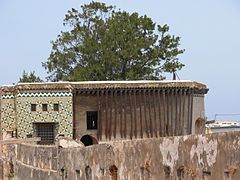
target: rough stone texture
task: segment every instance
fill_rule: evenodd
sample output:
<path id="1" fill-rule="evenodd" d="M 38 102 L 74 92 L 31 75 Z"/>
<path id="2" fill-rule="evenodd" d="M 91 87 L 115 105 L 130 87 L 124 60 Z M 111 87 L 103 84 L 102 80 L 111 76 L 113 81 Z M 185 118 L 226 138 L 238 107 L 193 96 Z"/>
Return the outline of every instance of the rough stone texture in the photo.
<path id="1" fill-rule="evenodd" d="M 143 180 L 176 179 L 191 179 L 195 180 L 202 179 L 214 179 L 212 180 L 230 179 L 235 180 L 240 179 L 240 132 L 230 132 L 232 133 L 209 134 L 205 136 L 201 135 L 195 135 L 172 137 L 158 138 L 113 142 L 106 144 L 93 145 L 88 147 L 66 148 L 57 149 L 57 146 L 37 146 L 22 144 L 18 150 L 17 166 L 16 171 L 18 179 L 61 179 L 70 180 L 74 179 L 78 180 L 117 179 L 121 180 L 126 179 L 132 180 L 139 179 Z M 52 152 L 58 152 L 59 161 L 59 165 L 57 169 L 52 165 L 58 163 L 50 157 L 56 157 Z M 30 162 L 35 160 L 40 161 L 37 163 Z M 37 152 L 40 154 L 33 154 Z"/>
<path id="2" fill-rule="evenodd" d="M 1 143 L 0 148 L 1 152 L 0 163 L 1 168 L 0 169 L 0 180 L 3 180 L 11 178 L 9 177 L 13 178 L 15 176 L 16 168 L 15 170 L 16 159 L 16 155 L 17 151 L 16 150 L 17 146 L 16 144 L 12 144 L 2 145 Z"/>
<path id="3" fill-rule="evenodd" d="M 83 147 L 85 145 L 81 142 L 77 142 L 74 140 L 69 139 L 65 138 L 61 138 L 60 140 L 59 138 L 58 144 L 60 147 L 65 148 L 79 147 Z"/>
<path id="4" fill-rule="evenodd" d="M 22 144 L 18 145 L 17 161 L 19 161 L 24 164 L 29 166 L 34 167 L 41 169 L 50 170 L 57 170 L 58 152 L 57 146 L 45 146 L 26 144 Z"/>
<path id="5" fill-rule="evenodd" d="M 57 171 L 46 170 L 44 169 L 40 169 L 22 164 L 21 162 L 17 161 L 16 168 L 17 166 L 17 171 L 16 178 L 20 180 L 31 180 L 29 179 L 38 180 L 59 180 L 59 177 Z"/>

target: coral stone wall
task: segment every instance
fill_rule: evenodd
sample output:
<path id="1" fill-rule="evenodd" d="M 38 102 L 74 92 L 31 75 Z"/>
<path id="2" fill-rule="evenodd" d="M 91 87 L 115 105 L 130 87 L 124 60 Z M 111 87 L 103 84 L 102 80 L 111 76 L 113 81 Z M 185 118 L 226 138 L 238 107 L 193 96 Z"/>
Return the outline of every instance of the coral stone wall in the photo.
<path id="1" fill-rule="evenodd" d="M 199 180 L 203 179 L 216 180 L 236 180 L 240 179 L 240 132 L 228 132 L 230 133 L 209 134 L 205 136 L 201 135 L 192 135 L 173 137 L 153 138 L 134 140 L 127 140 L 96 145 L 88 147 L 66 148 L 61 148 L 45 146 L 25 145 L 23 144 L 18 148 L 17 169 L 16 175 L 19 180 L 26 179 L 39 179 L 39 177 L 50 179 L 80 180 L 114 180 L 118 179 L 123 180 L 133 180 L 137 179 L 144 180 L 159 180 L 186 179 Z"/>

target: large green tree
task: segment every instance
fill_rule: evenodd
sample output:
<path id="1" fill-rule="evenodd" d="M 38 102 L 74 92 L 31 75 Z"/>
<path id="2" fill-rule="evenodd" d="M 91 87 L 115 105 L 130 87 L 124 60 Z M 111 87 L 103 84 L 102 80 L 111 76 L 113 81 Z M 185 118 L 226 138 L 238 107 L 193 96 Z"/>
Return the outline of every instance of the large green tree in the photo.
<path id="1" fill-rule="evenodd" d="M 62 32 L 52 44 L 52 50 L 48 60 L 42 64 L 49 74 L 48 79 L 53 81 L 64 80 L 72 81 L 85 80 L 127 80 L 150 79 L 163 79 L 163 72 L 173 72 L 181 69 L 184 65 L 178 61 L 178 55 L 185 51 L 179 48 L 181 38 L 173 36 L 168 33 L 169 29 L 167 25 L 160 26 L 155 23 L 147 16 L 141 16 L 137 13 L 130 13 L 117 9 L 112 6 L 107 6 L 106 4 L 97 2 L 93 2 L 81 6 L 81 11 L 74 9 L 69 10 L 64 19 L 64 24 L 68 29 L 68 31 Z"/>

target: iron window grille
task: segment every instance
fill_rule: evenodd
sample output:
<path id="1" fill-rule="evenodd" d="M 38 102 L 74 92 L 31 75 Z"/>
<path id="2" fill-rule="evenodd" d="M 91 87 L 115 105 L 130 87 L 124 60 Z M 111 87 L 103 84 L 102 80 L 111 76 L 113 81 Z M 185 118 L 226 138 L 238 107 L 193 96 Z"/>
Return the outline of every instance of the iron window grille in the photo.
<path id="1" fill-rule="evenodd" d="M 98 112 L 96 111 L 88 111 L 87 114 L 87 129 L 89 130 L 93 129 L 97 129 L 98 127 Z"/>
<path id="2" fill-rule="evenodd" d="M 37 143 L 43 145 L 47 145 L 54 144 L 55 140 L 56 132 L 56 123 L 50 122 L 52 123 L 35 123 L 33 124 L 35 133 L 36 136 L 41 138 L 41 141 Z"/>

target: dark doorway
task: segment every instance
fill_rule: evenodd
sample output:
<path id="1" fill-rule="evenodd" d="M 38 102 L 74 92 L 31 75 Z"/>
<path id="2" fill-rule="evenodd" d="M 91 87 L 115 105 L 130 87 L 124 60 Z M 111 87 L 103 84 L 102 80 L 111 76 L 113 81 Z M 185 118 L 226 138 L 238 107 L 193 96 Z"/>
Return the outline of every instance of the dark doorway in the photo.
<path id="1" fill-rule="evenodd" d="M 89 146 L 94 144 L 98 144 L 97 140 L 93 137 L 89 135 L 86 135 L 82 136 L 83 137 L 79 140 L 86 146 Z"/>
<path id="2" fill-rule="evenodd" d="M 55 140 L 56 130 L 56 124 L 54 123 L 34 123 L 34 127 L 36 136 L 41 138 L 41 141 L 37 143 L 39 144 L 46 145 L 54 144 Z"/>

